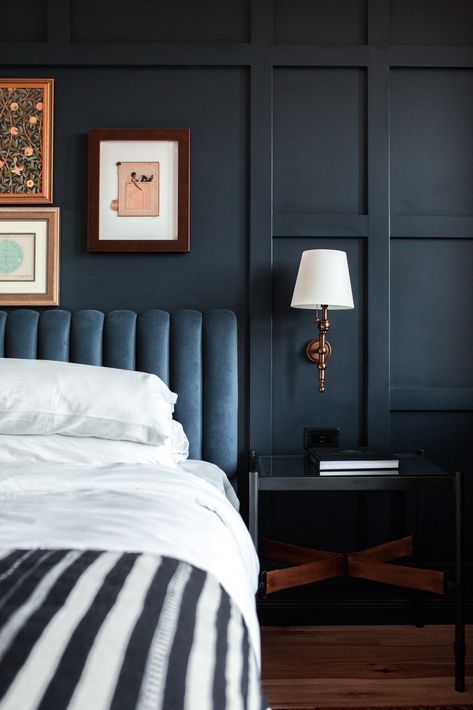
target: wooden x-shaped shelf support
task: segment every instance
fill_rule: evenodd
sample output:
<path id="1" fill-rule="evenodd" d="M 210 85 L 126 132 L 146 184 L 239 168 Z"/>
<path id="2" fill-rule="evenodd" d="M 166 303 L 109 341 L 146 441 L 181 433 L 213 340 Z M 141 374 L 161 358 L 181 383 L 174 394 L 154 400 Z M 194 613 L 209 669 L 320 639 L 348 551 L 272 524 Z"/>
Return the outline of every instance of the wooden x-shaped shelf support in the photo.
<path id="1" fill-rule="evenodd" d="M 413 536 L 407 537 L 347 555 L 287 544 L 265 538 L 262 543 L 262 554 L 267 557 L 286 562 L 293 563 L 293 567 L 288 567 L 263 573 L 263 587 L 262 591 L 264 595 L 285 589 L 343 576 L 358 578 L 397 586 L 420 591 L 444 594 L 445 588 L 445 576 L 443 572 L 402 565 L 387 564 L 394 560 L 412 556 L 414 552 Z"/>
<path id="2" fill-rule="evenodd" d="M 344 555 L 337 553 L 332 553 L 309 548 L 292 545 L 264 538 L 262 544 L 262 552 L 264 556 L 286 562 L 295 563 L 292 567 L 284 568 L 263 573 L 263 580 L 264 584 L 263 595 L 286 589 L 320 581 L 344 575 Z"/>

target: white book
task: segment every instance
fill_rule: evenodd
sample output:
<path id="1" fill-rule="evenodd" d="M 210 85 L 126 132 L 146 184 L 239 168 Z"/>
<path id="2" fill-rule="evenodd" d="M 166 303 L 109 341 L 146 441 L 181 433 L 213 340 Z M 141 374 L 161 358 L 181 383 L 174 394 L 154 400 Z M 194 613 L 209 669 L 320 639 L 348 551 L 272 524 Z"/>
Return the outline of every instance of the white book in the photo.
<path id="1" fill-rule="evenodd" d="M 378 472 L 382 469 L 387 469 L 388 472 L 399 468 L 399 464 L 398 460 L 350 460 L 328 461 L 319 461 L 320 472 L 333 470 L 340 471 L 340 470 L 347 471 L 353 470 L 355 473 L 360 470 L 369 471 L 375 470 Z"/>
<path id="2" fill-rule="evenodd" d="M 355 470 L 351 468 L 345 468 L 347 469 L 329 470 L 320 469 L 320 476 L 378 476 L 395 475 L 399 474 L 399 468 L 392 468 L 372 469 L 374 468 L 359 469 Z"/>
<path id="3" fill-rule="evenodd" d="M 378 450 L 370 449 L 367 447 L 361 447 L 357 449 L 345 450 L 334 448 L 313 448 L 309 450 L 309 456 L 319 472 L 331 470 L 337 471 L 344 470 L 373 470 L 377 471 L 384 469 L 394 470 L 399 468 L 399 459 L 393 456 Z"/>

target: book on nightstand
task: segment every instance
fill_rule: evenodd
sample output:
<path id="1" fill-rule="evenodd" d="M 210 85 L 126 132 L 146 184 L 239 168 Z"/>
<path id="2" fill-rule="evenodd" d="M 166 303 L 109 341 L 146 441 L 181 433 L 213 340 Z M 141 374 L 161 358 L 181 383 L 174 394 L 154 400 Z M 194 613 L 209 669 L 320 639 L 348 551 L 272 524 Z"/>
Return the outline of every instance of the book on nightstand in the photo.
<path id="1" fill-rule="evenodd" d="M 308 448 L 308 454 L 310 460 L 320 475 L 391 475 L 399 472 L 399 459 L 380 450 L 364 447 L 346 450 L 326 447 L 328 448 Z"/>

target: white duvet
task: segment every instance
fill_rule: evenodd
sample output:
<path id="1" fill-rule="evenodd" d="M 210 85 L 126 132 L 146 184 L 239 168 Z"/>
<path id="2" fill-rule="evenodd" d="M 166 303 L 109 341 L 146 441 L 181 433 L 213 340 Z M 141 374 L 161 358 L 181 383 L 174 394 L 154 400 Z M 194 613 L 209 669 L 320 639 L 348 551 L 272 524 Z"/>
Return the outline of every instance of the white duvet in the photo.
<path id="1" fill-rule="evenodd" d="M 256 654 L 259 659 L 259 631 L 254 602 L 258 576 L 258 562 L 255 550 L 243 521 L 230 500 L 232 491 L 224 474 L 214 465 L 191 460 L 172 468 L 156 464 L 117 463 L 100 465 L 41 462 L 4 463 L 0 457 L 0 548 L 24 548 L 39 547 L 93 549 L 146 552 L 178 558 L 212 573 L 237 603 L 246 621 Z"/>

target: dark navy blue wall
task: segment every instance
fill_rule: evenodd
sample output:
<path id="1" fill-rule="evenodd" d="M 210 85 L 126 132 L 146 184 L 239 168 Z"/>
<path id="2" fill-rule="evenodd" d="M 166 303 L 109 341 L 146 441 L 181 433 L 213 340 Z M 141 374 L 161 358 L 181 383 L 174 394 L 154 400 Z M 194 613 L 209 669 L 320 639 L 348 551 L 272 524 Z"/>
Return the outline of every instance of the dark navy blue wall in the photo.
<path id="1" fill-rule="evenodd" d="M 61 207 L 61 305 L 66 308 L 130 308 L 138 310 L 159 305 L 164 309 L 189 308 L 209 309 L 219 304 L 244 316 L 246 308 L 248 132 L 248 69 L 237 67 L 170 68 L 166 67 L 36 67 L 3 67 L 5 75 L 54 76 L 56 93 L 55 110 L 56 118 L 54 176 L 54 204 Z M 187 254 L 91 254 L 86 250 L 87 186 L 87 130 L 93 127 L 190 127 L 192 143 L 191 166 L 191 252 Z"/>
<path id="2" fill-rule="evenodd" d="M 241 458 L 249 446 L 261 451 L 298 452 L 301 448 L 303 426 L 341 426 L 341 443 L 381 445 L 398 450 L 425 449 L 427 455 L 450 469 L 471 469 L 471 431 L 473 411 L 473 276 L 473 6 L 470 0 L 346 0 L 133 0 L 23 0 L 20 22 L 15 4 L 2 6 L 0 61 L 3 76 L 47 76 L 56 79 L 54 204 L 61 207 L 61 305 L 66 308 L 233 308 L 240 321 Z M 190 127 L 191 131 L 191 252 L 187 254 L 88 254 L 86 250 L 87 132 L 90 127 Z M 335 351 L 327 369 L 327 393 L 319 395 L 313 367 L 303 357 L 304 344 L 314 333 L 312 313 L 289 309 L 290 296 L 303 248 L 342 248 L 348 253 L 357 310 L 333 313 L 331 339 Z M 290 521 L 296 539 L 304 539 L 297 503 L 275 502 Z M 335 501 L 326 523 L 342 514 L 347 521 L 354 510 Z M 379 503 L 386 519 L 400 515 L 397 503 Z M 434 532 L 442 507 L 432 505 L 430 527 Z M 472 502 L 473 485 L 467 480 L 467 497 Z"/>

